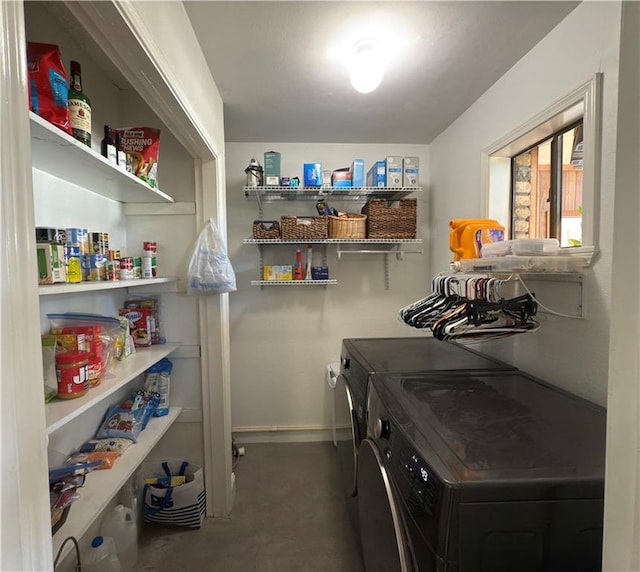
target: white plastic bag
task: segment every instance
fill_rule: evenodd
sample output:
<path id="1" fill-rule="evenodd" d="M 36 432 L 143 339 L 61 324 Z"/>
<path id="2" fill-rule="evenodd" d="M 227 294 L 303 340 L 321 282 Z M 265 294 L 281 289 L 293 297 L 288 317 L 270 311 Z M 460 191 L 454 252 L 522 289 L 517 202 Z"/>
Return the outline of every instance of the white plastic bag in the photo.
<path id="1" fill-rule="evenodd" d="M 189 264 L 187 290 L 189 294 L 205 295 L 236 291 L 236 280 L 234 271 L 227 254 L 226 245 L 222 236 L 211 218 L 198 236 Z"/>

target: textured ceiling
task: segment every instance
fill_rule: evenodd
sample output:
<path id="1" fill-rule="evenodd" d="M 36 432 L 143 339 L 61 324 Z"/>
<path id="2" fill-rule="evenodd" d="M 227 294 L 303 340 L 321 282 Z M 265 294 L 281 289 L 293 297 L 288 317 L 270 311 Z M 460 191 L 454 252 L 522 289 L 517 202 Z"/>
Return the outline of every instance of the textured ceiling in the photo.
<path id="1" fill-rule="evenodd" d="M 429 143 L 461 114 L 576 6 L 578 2 L 477 1 L 415 2 L 212 1 L 202 2 L 186 1 L 185 6 L 224 102 L 226 140 L 230 142 Z M 350 86 L 347 67 L 336 57 L 327 55 L 331 47 L 353 44 L 357 38 L 374 34 L 387 38 L 403 50 L 389 61 L 382 85 L 371 94 L 359 94 Z"/>

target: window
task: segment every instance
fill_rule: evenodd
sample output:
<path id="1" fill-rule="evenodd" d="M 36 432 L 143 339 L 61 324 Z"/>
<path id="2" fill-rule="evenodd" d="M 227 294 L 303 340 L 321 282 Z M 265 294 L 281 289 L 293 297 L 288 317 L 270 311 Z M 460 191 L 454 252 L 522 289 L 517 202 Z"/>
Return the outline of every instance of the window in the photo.
<path id="1" fill-rule="evenodd" d="M 583 184 L 582 160 L 583 144 L 582 138 L 583 128 L 582 119 L 577 123 L 564 128 L 532 146 L 532 147 L 511 158 L 511 172 L 512 176 L 510 234 L 511 238 L 557 238 L 562 247 L 582 246 L 582 206 Z"/>
<path id="2" fill-rule="evenodd" d="M 563 248 L 570 248 L 584 245 L 597 247 L 600 128 L 601 74 L 596 74 L 592 79 L 483 151 L 486 214 L 488 218 L 500 221 L 509 231 L 509 238 L 557 238 Z"/>

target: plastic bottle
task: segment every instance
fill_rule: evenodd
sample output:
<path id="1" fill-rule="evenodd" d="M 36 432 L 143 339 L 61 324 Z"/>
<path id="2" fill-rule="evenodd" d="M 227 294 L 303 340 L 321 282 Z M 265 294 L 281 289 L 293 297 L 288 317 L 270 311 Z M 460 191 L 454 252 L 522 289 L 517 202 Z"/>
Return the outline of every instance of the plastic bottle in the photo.
<path id="1" fill-rule="evenodd" d="M 294 280 L 303 280 L 304 276 L 303 261 L 302 254 L 300 248 L 296 252 L 295 264 L 294 269 Z"/>
<path id="2" fill-rule="evenodd" d="M 137 559 L 137 528 L 135 512 L 132 509 L 119 504 L 106 516 L 102 523 L 101 528 L 103 535 L 113 538 L 115 545 L 122 572 L 128 572 L 134 569 Z"/>
<path id="3" fill-rule="evenodd" d="M 82 563 L 84 572 L 121 572 L 121 565 L 117 555 L 116 546 L 113 538 L 100 536 L 96 536 L 92 541 L 90 549 Z"/>

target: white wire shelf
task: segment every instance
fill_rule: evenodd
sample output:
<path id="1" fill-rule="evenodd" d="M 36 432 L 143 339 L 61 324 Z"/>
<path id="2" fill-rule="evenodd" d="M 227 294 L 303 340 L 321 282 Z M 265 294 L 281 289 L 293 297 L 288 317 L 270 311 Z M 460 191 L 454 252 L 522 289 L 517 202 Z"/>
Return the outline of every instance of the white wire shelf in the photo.
<path id="1" fill-rule="evenodd" d="M 422 187 L 400 187 L 396 188 L 382 187 L 357 187 L 335 188 L 307 187 L 290 187 L 274 186 L 248 187 L 242 187 L 248 200 L 271 201 L 316 200 L 329 197 L 335 200 L 354 201 L 361 201 L 370 198 L 382 198 L 393 201 L 403 198 L 410 194 L 422 191 Z"/>
<path id="2" fill-rule="evenodd" d="M 307 286 L 330 285 L 337 284 L 337 280 L 251 280 L 251 286 Z"/>
<path id="3" fill-rule="evenodd" d="M 247 238 L 243 240 L 243 244 L 269 244 L 273 245 L 284 244 L 419 244 L 424 241 L 421 239 L 359 239 L 335 238 L 289 239 L 259 239 Z"/>

